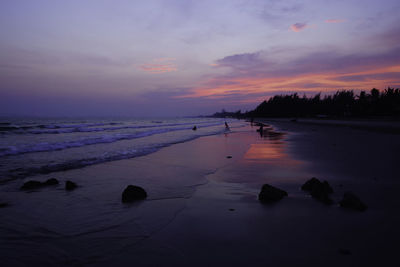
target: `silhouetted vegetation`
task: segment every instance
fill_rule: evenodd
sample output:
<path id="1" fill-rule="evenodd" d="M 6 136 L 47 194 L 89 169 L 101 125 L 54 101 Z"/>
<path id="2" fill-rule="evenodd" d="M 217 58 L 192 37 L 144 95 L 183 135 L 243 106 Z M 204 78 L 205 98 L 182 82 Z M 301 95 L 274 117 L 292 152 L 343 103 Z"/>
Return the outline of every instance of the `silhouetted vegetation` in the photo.
<path id="1" fill-rule="evenodd" d="M 400 89 L 395 89 L 390 87 L 381 92 L 374 88 L 368 93 L 362 90 L 359 95 L 355 95 L 352 90 L 346 90 L 338 91 L 333 95 L 327 95 L 322 98 L 320 93 L 312 97 L 299 97 L 297 93 L 289 95 L 281 95 L 275 96 L 266 101 L 262 102 L 256 109 L 246 114 L 251 117 L 312 117 L 316 116 L 345 117 L 385 116 L 400 116 Z"/>
<path id="2" fill-rule="evenodd" d="M 224 110 L 226 109 L 222 109 L 222 110 L 223 111 L 214 113 L 211 117 L 225 118 L 229 117 L 238 118 L 244 118 L 246 113 L 242 113 L 241 110 L 239 110 L 235 112 L 228 112 Z"/>
<path id="3" fill-rule="evenodd" d="M 216 113 L 212 116 L 219 117 L 234 117 L 238 118 L 249 117 L 364 117 L 381 116 L 400 117 L 400 89 L 388 88 L 381 91 L 374 88 L 369 92 L 361 91 L 358 96 L 351 90 L 341 90 L 332 95 L 327 95 L 321 98 L 321 93 L 311 97 L 305 96 L 301 97 L 296 93 L 288 95 L 278 95 L 273 97 L 257 106 L 255 110 L 246 113 L 236 112 L 224 112 Z"/>

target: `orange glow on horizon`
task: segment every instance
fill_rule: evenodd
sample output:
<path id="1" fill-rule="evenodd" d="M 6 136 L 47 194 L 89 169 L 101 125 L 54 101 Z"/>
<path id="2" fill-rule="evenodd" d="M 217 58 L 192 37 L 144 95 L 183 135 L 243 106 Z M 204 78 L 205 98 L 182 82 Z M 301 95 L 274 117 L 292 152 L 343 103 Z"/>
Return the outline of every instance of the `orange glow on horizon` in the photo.
<path id="1" fill-rule="evenodd" d="M 373 88 L 384 88 L 393 84 L 399 84 L 400 78 L 388 78 L 383 79 L 378 77 L 372 77 L 373 75 L 384 74 L 399 74 L 397 77 L 400 77 L 400 64 L 376 69 L 347 71 L 347 73 L 331 72 L 307 74 L 303 74 L 292 76 L 268 77 L 238 77 L 227 80 L 226 78 L 214 78 L 207 81 L 203 85 L 196 88 L 190 93 L 186 95 L 178 96 L 178 98 L 188 98 L 205 97 L 214 99 L 219 98 L 223 98 L 231 94 L 247 96 L 253 94 L 259 94 L 277 91 L 281 92 L 285 90 L 302 92 L 313 91 L 323 92 L 328 91 L 346 89 L 354 89 L 369 90 Z M 250 99 L 246 98 L 240 102 L 255 102 L 256 98 Z M 360 79 L 356 76 L 367 76 Z M 354 80 L 350 79 L 354 76 Z"/>

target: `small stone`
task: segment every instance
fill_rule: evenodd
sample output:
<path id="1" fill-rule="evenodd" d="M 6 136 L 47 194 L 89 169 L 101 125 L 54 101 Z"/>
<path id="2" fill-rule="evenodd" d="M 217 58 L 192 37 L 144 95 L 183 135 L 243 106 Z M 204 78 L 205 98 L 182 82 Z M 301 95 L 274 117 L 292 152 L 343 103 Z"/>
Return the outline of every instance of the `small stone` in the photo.
<path id="1" fill-rule="evenodd" d="M 328 193 L 331 194 L 329 193 L 333 193 L 333 189 L 332 188 L 327 181 L 323 181 L 325 182 L 322 182 L 323 190 Z"/>
<path id="2" fill-rule="evenodd" d="M 71 191 L 75 189 L 76 187 L 77 189 L 77 184 L 71 181 L 67 180 L 65 184 L 65 188 L 67 191 Z"/>
<path id="3" fill-rule="evenodd" d="M 9 204 L 4 202 L 3 202 L 1 203 L 0 204 L 0 208 L 3 208 L 9 206 Z"/>
<path id="4" fill-rule="evenodd" d="M 310 193 L 311 196 L 316 199 L 328 205 L 332 204 L 333 202 L 329 197 L 328 192 L 323 188 L 322 184 L 319 186 L 315 186 L 311 192 Z"/>
<path id="5" fill-rule="evenodd" d="M 146 191 L 142 188 L 138 186 L 132 185 L 128 185 L 122 194 L 122 202 L 124 203 L 136 201 L 145 199 L 147 196 L 147 195 Z"/>
<path id="6" fill-rule="evenodd" d="M 301 188 L 304 191 L 311 191 L 314 186 L 320 183 L 321 183 L 317 178 L 313 177 L 312 178 L 304 183 Z"/>
<path id="7" fill-rule="evenodd" d="M 329 197 L 329 193 L 333 193 L 333 189 L 332 188 L 327 181 L 321 182 L 316 178 L 314 177 L 309 180 L 301 187 L 303 191 L 308 191 L 312 197 L 328 205 L 332 204 L 333 202 Z"/>
<path id="8" fill-rule="evenodd" d="M 266 184 L 264 184 L 258 197 L 259 201 L 265 203 L 275 202 L 281 200 L 283 197 L 288 196 L 287 192 L 285 191 L 270 185 Z"/>
<path id="9" fill-rule="evenodd" d="M 356 210 L 361 211 L 365 211 L 367 208 L 367 206 L 360 200 L 358 196 L 357 196 L 351 192 L 345 192 L 343 198 L 339 203 L 341 207 Z"/>
<path id="10" fill-rule="evenodd" d="M 230 159 L 232 158 L 232 156 L 228 156 L 225 158 Z"/>
<path id="11" fill-rule="evenodd" d="M 19 189 L 24 190 L 31 190 L 47 186 L 58 185 L 59 183 L 58 179 L 52 178 L 44 182 L 43 183 L 38 181 L 32 180 L 29 181 L 24 183 L 22 187 Z"/>
<path id="12" fill-rule="evenodd" d="M 24 183 L 22 187 L 19 189 L 24 190 L 30 190 L 38 188 L 42 186 L 42 183 L 38 181 L 32 180 L 29 181 Z"/>
<path id="13" fill-rule="evenodd" d="M 59 181 L 57 179 L 53 178 L 49 179 L 45 182 L 44 181 L 43 185 L 55 185 L 59 184 Z"/>
<path id="14" fill-rule="evenodd" d="M 230 208 L 229 211 L 235 211 L 235 209 L 234 208 Z"/>

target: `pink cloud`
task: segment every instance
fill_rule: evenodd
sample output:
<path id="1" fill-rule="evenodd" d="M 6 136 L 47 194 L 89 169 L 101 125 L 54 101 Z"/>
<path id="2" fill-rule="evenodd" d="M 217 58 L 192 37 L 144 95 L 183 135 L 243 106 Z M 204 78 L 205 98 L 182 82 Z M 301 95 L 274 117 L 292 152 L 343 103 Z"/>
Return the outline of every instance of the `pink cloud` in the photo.
<path id="1" fill-rule="evenodd" d="M 174 62 L 177 59 L 173 58 L 158 58 L 153 60 L 154 63 L 148 63 L 140 65 L 139 68 L 141 70 L 150 73 L 164 73 L 171 72 L 179 70 Z"/>
<path id="2" fill-rule="evenodd" d="M 317 52 L 304 53 L 302 57 L 288 62 L 274 62 L 267 58 L 260 56 L 264 51 L 251 53 L 237 54 L 225 57 L 216 61 L 221 66 L 231 68 L 231 72 L 220 75 L 210 76 L 190 90 L 186 94 L 175 96 L 177 98 L 196 98 L 201 97 L 207 99 L 226 99 L 226 97 L 233 97 L 241 102 L 259 102 L 264 95 L 271 94 L 284 90 L 295 92 L 320 92 L 333 91 L 339 89 L 359 89 L 384 88 L 388 86 L 398 87 L 400 83 L 400 48 L 394 48 L 384 52 L 370 55 L 362 54 L 343 55 L 329 49 Z"/>
<path id="3" fill-rule="evenodd" d="M 341 19 L 328 19 L 324 21 L 327 23 L 342 23 L 346 21 L 347 20 Z"/>
<path id="4" fill-rule="evenodd" d="M 292 25 L 291 24 L 290 29 L 295 32 L 299 32 L 303 30 L 308 27 L 307 23 L 296 23 Z"/>

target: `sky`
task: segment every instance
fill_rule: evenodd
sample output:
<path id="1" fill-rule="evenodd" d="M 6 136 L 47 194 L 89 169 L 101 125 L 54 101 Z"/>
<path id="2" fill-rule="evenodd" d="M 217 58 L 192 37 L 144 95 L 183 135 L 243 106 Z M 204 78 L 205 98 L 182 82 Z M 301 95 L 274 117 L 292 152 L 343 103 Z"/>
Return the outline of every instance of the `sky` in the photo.
<path id="1" fill-rule="evenodd" d="M 222 110 L 251 110 L 264 100 L 274 95 L 296 92 L 311 95 L 321 92 L 325 94 L 344 89 L 367 90 L 374 88 L 400 87 L 400 1 L 396 0 L 204 0 L 142 0 L 0 0 L 0 116 L 185 116 L 210 114 Z"/>

